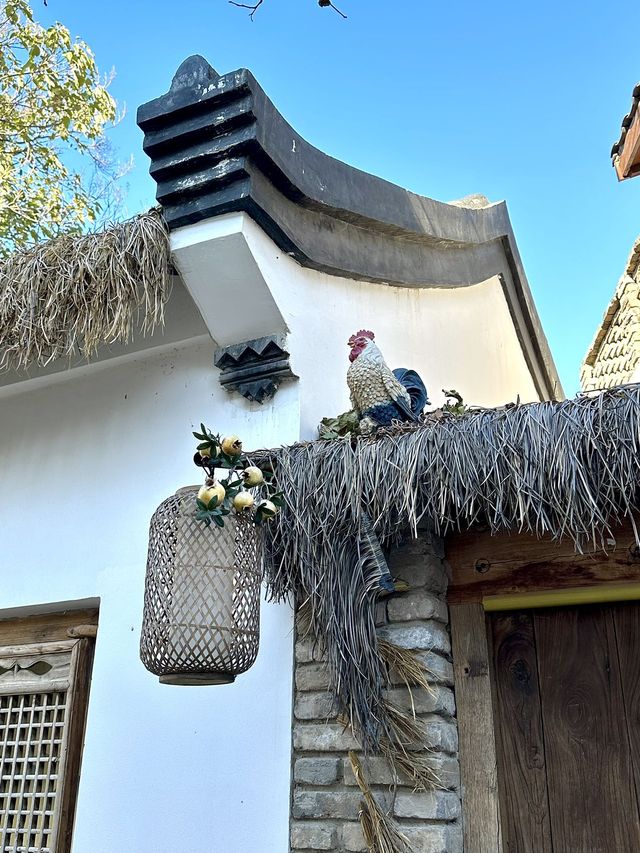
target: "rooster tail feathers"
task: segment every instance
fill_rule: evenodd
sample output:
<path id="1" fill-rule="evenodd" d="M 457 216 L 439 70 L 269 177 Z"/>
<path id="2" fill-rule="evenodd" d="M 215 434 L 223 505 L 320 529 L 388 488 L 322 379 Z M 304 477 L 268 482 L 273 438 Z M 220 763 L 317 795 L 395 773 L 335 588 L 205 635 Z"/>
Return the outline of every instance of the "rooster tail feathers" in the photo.
<path id="1" fill-rule="evenodd" d="M 411 400 L 411 411 L 416 416 L 420 415 L 425 407 L 429 402 L 426 386 L 417 372 L 411 369 L 399 368 L 393 370 L 393 374 L 408 392 Z"/>

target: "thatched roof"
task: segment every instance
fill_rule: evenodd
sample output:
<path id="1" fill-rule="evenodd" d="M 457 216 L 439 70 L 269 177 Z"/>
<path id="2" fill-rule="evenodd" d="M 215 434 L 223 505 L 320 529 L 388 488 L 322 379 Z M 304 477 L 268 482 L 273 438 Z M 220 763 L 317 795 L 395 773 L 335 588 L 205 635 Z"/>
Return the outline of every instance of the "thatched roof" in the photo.
<path id="1" fill-rule="evenodd" d="M 358 527 L 365 511 L 382 542 L 389 542 L 403 532 L 416 532 L 419 521 L 426 520 L 439 534 L 485 524 L 494 532 L 513 531 L 573 540 L 577 548 L 604 541 L 612 527 L 638 510 L 637 494 L 640 481 L 640 384 L 633 384 L 594 394 L 583 394 L 571 400 L 515 404 L 495 409 L 476 409 L 461 415 L 438 411 L 418 424 L 406 424 L 378 432 L 375 436 L 303 443 L 269 452 L 281 490 L 293 498 L 279 521 L 275 542 L 288 573 L 302 570 L 297 554 L 307 554 L 309 547 L 322 560 L 320 544 L 347 520 Z"/>
<path id="2" fill-rule="evenodd" d="M 375 535 L 384 547 L 404 535 L 416 534 L 420 521 L 442 534 L 481 523 L 494 531 L 526 531 L 542 536 L 571 539 L 578 549 L 604 540 L 616 524 L 637 512 L 640 477 L 640 384 L 561 402 L 544 402 L 473 411 L 463 415 L 436 413 L 417 425 L 405 425 L 364 438 L 309 442 L 268 452 L 278 485 L 288 499 L 285 509 L 269 528 L 267 581 L 274 598 L 293 594 L 299 604 L 304 602 L 312 630 L 327 650 L 332 688 L 340 708 L 367 747 L 381 750 L 397 763 L 403 760 L 403 734 L 398 725 L 398 711 L 385 700 L 388 651 L 382 649 L 375 632 L 374 613 L 383 568 L 375 553 Z M 415 784 L 425 784 L 424 767 L 416 766 Z M 411 762 L 429 761 L 420 753 L 411 753 Z"/>
<path id="3" fill-rule="evenodd" d="M 622 275 L 586 355 L 580 373 L 580 377 L 583 390 L 587 391 L 614 387 L 630 381 L 640 358 L 640 237 L 635 242 Z"/>
<path id="4" fill-rule="evenodd" d="M 80 236 L 65 235 L 16 253 L 0 260 L 0 369 L 23 369 L 31 365 L 43 365 L 57 358 L 73 356 L 79 352 L 86 358 L 93 356 L 100 345 L 128 341 L 137 327 L 145 335 L 163 322 L 164 307 L 169 291 L 169 246 L 167 229 L 159 210 L 153 210 L 99 232 Z"/>

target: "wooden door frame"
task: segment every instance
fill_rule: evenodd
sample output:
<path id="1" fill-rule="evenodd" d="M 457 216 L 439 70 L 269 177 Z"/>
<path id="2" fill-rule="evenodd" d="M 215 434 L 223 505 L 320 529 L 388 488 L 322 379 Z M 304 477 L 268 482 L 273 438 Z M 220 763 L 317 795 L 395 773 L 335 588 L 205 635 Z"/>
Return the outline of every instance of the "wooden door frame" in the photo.
<path id="1" fill-rule="evenodd" d="M 455 604 L 449 607 L 451 632 L 457 719 L 458 727 L 464 850 L 475 853 L 499 853 L 503 850 L 498 785 L 497 756 L 493 710 L 490 655 L 485 613 L 481 603 Z"/>
<path id="2" fill-rule="evenodd" d="M 498 774 L 498 761 L 493 710 L 494 706 L 490 640 L 487 623 L 487 610 L 512 609 L 632 600 L 640 599 L 640 555 L 633 526 L 629 523 L 615 529 L 603 546 L 577 555 L 573 543 L 541 539 L 525 534 L 491 536 L 488 532 L 470 531 L 450 536 L 446 542 L 446 558 L 452 570 L 448 594 L 458 729 L 464 850 L 470 853 L 503 853 Z"/>

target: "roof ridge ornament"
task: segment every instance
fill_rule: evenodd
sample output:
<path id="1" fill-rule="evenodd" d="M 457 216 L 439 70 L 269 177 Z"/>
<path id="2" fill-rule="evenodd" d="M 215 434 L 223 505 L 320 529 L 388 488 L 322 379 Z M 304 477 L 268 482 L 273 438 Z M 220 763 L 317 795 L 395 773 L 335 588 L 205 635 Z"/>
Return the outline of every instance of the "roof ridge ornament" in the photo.
<path id="1" fill-rule="evenodd" d="M 196 54 L 189 57 L 181 63 L 174 76 L 170 88 L 171 93 L 183 89 L 190 89 L 196 86 L 201 86 L 219 79 L 220 75 L 208 62 L 203 56 Z"/>

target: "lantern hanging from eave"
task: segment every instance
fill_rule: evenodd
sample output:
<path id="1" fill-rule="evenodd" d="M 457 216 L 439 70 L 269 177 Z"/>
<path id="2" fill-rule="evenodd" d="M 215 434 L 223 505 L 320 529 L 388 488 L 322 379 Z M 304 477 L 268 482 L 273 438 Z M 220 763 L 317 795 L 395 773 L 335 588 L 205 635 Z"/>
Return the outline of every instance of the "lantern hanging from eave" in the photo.
<path id="1" fill-rule="evenodd" d="M 159 506 L 151 519 L 140 653 L 143 664 L 165 684 L 184 685 L 229 683 L 252 666 L 258 653 L 260 600 L 262 568 L 262 532 L 249 517 L 232 513 L 226 517 L 224 527 L 206 526 L 195 518 L 195 503 L 198 486 L 181 489 Z"/>

